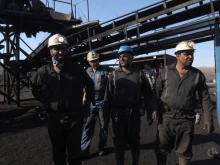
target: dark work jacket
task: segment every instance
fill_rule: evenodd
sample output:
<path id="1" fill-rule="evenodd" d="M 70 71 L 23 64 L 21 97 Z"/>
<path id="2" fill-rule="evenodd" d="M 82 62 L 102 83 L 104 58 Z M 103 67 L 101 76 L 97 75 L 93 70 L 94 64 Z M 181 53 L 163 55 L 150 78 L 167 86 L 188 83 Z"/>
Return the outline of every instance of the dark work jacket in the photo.
<path id="1" fill-rule="evenodd" d="M 144 96 L 144 101 L 146 106 L 148 107 L 151 105 L 152 97 L 152 92 L 151 87 L 148 80 L 140 70 L 136 70 L 134 69 L 130 72 L 126 73 L 119 67 L 114 71 L 110 73 L 110 76 L 108 80 L 105 93 L 104 104 L 104 117 L 109 117 L 111 110 L 117 108 L 115 109 L 134 108 L 139 108 L 140 104 L 140 94 L 142 93 Z"/>
<path id="2" fill-rule="evenodd" d="M 198 91 L 199 100 L 201 101 L 202 108 L 204 111 L 205 117 L 205 121 L 211 121 L 213 117 L 212 106 L 211 100 L 210 97 L 206 83 L 206 80 L 204 74 L 199 70 L 191 66 L 189 70 L 181 79 L 178 72 L 176 68 L 176 63 L 173 64 L 168 66 L 164 68 L 159 76 L 158 76 L 156 84 L 157 94 L 161 101 L 167 105 L 172 109 L 181 111 L 187 113 L 191 111 L 193 112 L 195 108 L 197 108 L 196 92 Z M 164 114 L 168 115 L 173 116 L 174 114 L 175 113 L 169 112 Z"/>
<path id="3" fill-rule="evenodd" d="M 45 65 L 38 69 L 31 79 L 31 86 L 33 89 L 33 94 L 36 98 L 38 100 L 42 102 L 47 110 L 49 110 L 74 114 L 81 114 L 83 106 L 82 101 L 84 90 L 84 88 L 87 94 L 86 96 L 88 101 L 94 101 L 94 86 L 93 82 L 84 69 L 80 65 L 70 62 L 66 62 L 63 66 L 61 72 L 58 74 L 53 68 L 52 64 Z M 40 96 L 38 92 L 42 89 L 47 92 L 40 92 Z"/>

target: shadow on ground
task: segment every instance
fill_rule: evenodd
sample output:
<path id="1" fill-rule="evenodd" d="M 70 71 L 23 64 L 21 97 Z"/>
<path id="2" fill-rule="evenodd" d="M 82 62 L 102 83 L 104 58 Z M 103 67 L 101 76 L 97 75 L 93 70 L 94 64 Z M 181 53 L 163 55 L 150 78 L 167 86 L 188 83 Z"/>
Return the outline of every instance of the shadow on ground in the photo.
<path id="1" fill-rule="evenodd" d="M 31 117 L 18 121 L 14 119 L 6 120 L 1 120 L 0 123 L 0 134 L 5 133 L 14 132 L 18 132 L 22 130 L 35 128 L 36 127 L 42 127 L 47 125 L 47 119 L 43 120 L 42 120 L 39 118 L 35 116 L 36 117 Z"/>
<path id="2" fill-rule="evenodd" d="M 204 160 L 200 160 L 191 162 L 190 165 L 219 165 L 220 164 L 220 160 L 214 159 L 208 159 Z"/>
<path id="3" fill-rule="evenodd" d="M 194 140 L 195 138 L 193 145 L 199 145 L 203 143 L 213 142 L 219 145 L 220 145 L 220 134 L 218 133 L 213 133 L 209 135 L 197 134 L 194 135 Z"/>

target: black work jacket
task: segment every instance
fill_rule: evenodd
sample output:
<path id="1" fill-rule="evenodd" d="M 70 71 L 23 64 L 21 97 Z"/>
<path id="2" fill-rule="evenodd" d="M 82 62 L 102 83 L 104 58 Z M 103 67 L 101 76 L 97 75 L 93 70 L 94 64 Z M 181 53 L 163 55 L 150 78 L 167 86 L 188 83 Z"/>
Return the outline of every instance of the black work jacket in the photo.
<path id="1" fill-rule="evenodd" d="M 199 70 L 191 66 L 189 70 L 181 79 L 178 72 L 176 68 L 176 63 L 173 64 L 168 66 L 163 69 L 161 73 L 158 77 L 156 84 L 156 88 L 158 96 L 161 100 L 161 101 L 167 105 L 172 109 L 187 113 L 191 111 L 193 112 L 195 108 L 197 108 L 196 92 L 198 92 L 199 99 L 201 102 L 202 107 L 204 111 L 205 116 L 205 120 L 208 121 L 212 120 L 212 105 L 210 97 L 206 83 L 206 80 L 204 74 Z M 174 115 L 170 111 L 170 115 Z M 168 112 L 167 115 L 169 114 Z"/>
<path id="2" fill-rule="evenodd" d="M 66 62 L 63 66 L 61 72 L 58 74 L 54 69 L 52 64 L 45 65 L 38 69 L 31 79 L 31 85 L 33 89 L 33 94 L 37 100 L 42 101 L 46 109 L 54 111 L 63 112 L 70 112 L 74 114 L 81 114 L 83 105 L 82 101 L 84 90 L 84 88 L 87 94 L 86 96 L 88 101 L 94 101 L 94 85 L 92 79 L 88 75 L 84 69 L 80 65 L 70 62 Z M 46 90 L 48 92 L 38 92 L 42 89 Z M 47 96 L 44 94 L 47 93 Z"/>
<path id="3" fill-rule="evenodd" d="M 111 72 L 108 80 L 105 92 L 104 103 L 104 116 L 107 117 L 110 115 L 111 109 L 118 108 L 139 108 L 140 100 L 140 95 L 143 94 L 144 96 L 144 101 L 146 106 L 148 107 L 151 105 L 152 97 L 152 92 L 151 87 L 148 80 L 141 71 L 137 69 L 137 70 L 133 69 L 133 70 L 127 73 L 125 72 L 119 67 L 120 68 L 115 69 L 115 71 Z"/>

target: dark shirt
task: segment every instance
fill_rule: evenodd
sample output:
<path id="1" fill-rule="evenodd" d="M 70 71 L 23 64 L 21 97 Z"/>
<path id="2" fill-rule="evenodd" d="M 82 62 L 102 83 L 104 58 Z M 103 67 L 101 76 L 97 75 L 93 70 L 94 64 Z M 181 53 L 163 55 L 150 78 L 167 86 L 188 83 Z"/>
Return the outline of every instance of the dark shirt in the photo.
<path id="1" fill-rule="evenodd" d="M 151 104 L 152 96 L 152 92 L 151 87 L 147 78 L 143 73 L 142 71 L 133 69 L 132 71 L 126 73 L 119 67 L 114 71 L 110 73 L 110 75 L 106 88 L 104 102 L 104 116 L 108 116 L 109 115 L 112 108 L 138 108 L 140 103 L 141 93 L 144 95 L 145 103 L 145 104 L 148 108 Z"/>
<path id="2" fill-rule="evenodd" d="M 205 116 L 205 120 L 208 121 L 212 120 L 212 105 L 210 97 L 206 83 L 206 80 L 204 74 L 199 70 L 193 67 L 190 67 L 190 68 L 186 74 L 181 78 L 176 68 L 176 63 L 175 63 L 171 65 L 162 70 L 161 74 L 158 76 L 156 84 L 157 94 L 161 101 L 167 105 L 172 109 L 170 110 L 179 110 L 187 113 L 188 112 L 192 111 L 193 112 L 195 108 L 197 108 L 196 92 L 198 92 L 199 100 L 201 101 L 202 107 L 204 111 Z M 168 115 L 174 115 L 174 113 L 170 112 L 164 114 Z"/>
<path id="3" fill-rule="evenodd" d="M 38 69 L 31 79 L 31 85 L 33 89 L 33 95 L 40 101 L 44 103 L 45 108 L 53 111 L 64 112 L 81 113 L 83 105 L 82 103 L 83 93 L 83 89 L 85 89 L 87 95 L 87 100 L 94 102 L 94 86 L 93 82 L 84 69 L 80 65 L 70 62 L 66 62 L 63 66 L 62 71 L 58 74 L 53 68 L 52 64 L 45 65 Z M 39 95 L 40 88 L 46 90 L 47 96 Z"/>

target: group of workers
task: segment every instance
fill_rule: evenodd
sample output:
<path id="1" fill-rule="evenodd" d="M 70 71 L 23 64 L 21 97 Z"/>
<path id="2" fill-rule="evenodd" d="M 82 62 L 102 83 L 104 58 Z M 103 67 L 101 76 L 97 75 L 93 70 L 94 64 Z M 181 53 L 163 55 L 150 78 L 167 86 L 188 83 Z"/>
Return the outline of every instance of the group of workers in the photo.
<path id="1" fill-rule="evenodd" d="M 173 148 L 179 157 L 179 165 L 188 165 L 192 156 L 192 147 L 195 117 L 196 95 L 198 93 L 204 112 L 204 123 L 209 135 L 214 130 L 213 121 L 213 110 L 211 101 L 206 83 L 205 77 L 201 71 L 192 67 L 194 51 L 194 43 L 191 41 L 184 41 L 179 43 L 176 47 L 175 53 L 177 62 L 164 68 L 156 79 L 149 67 L 143 70 L 132 65 L 132 61 L 135 55 L 130 46 L 121 46 L 116 55 L 119 60 L 119 67 L 115 69 L 105 66 L 99 65 L 99 55 L 94 51 L 90 51 L 87 56 L 87 60 L 90 66 L 87 70 L 78 64 L 68 59 L 68 43 L 65 37 L 59 34 L 56 34 L 49 38 L 48 45 L 52 59 L 51 63 L 41 67 L 30 79 L 30 85 L 33 94 L 44 106 L 49 116 L 48 127 L 48 131 L 53 150 L 53 159 L 55 165 L 66 165 L 68 160 L 69 165 L 78 165 L 82 164 L 82 155 L 88 155 L 91 142 L 94 131 L 97 118 L 99 118 L 100 130 L 99 153 L 100 157 L 106 155 L 105 147 L 107 142 L 108 130 L 110 119 L 112 124 L 114 149 L 117 165 L 124 165 L 124 151 L 126 146 L 129 145 L 131 149 L 132 165 L 138 165 L 140 152 L 140 125 L 141 119 L 140 115 L 141 97 L 143 95 L 143 100 L 147 114 L 151 116 L 150 119 L 158 122 L 156 141 L 157 146 L 155 149 L 157 161 L 157 165 L 166 165 L 167 156 Z M 87 118 L 83 132 L 83 122 L 86 113 Z"/>

